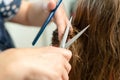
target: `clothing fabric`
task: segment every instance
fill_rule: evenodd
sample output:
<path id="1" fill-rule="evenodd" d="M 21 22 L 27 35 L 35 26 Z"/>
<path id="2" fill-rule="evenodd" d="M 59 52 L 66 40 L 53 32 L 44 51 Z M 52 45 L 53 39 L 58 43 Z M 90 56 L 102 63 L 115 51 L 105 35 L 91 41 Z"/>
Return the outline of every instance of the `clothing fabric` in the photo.
<path id="1" fill-rule="evenodd" d="M 0 51 L 2 51 L 10 48 L 14 48 L 14 45 L 12 40 L 9 34 L 6 29 L 4 24 L 6 20 L 8 20 L 12 18 L 18 11 L 21 3 L 21 0 L 0 0 Z"/>

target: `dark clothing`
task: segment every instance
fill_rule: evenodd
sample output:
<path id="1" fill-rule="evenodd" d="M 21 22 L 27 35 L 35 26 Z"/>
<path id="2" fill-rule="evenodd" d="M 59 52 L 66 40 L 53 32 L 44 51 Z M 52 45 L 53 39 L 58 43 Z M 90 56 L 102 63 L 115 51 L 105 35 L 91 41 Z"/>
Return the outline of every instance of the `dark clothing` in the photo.
<path id="1" fill-rule="evenodd" d="M 10 48 L 14 48 L 14 45 L 12 40 L 6 29 L 4 24 L 6 20 L 8 20 L 12 18 L 18 11 L 20 6 L 21 0 L 0 0 L 0 51 L 2 51 Z"/>

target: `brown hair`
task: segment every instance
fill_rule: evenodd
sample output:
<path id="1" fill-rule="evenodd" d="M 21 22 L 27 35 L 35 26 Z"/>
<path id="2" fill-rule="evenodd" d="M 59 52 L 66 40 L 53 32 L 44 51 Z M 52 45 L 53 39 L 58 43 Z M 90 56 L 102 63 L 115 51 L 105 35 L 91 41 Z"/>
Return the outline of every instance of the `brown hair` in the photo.
<path id="1" fill-rule="evenodd" d="M 119 15 L 120 17 L 119 11 L 120 13 L 119 6 L 120 8 L 119 0 L 79 0 L 78 3 L 78 5 L 75 17 L 72 23 L 74 30 L 74 34 L 73 36 L 88 25 L 90 25 L 89 29 L 70 47 L 70 49 L 73 53 L 73 56 L 71 60 L 72 69 L 69 76 L 70 76 L 70 80 L 119 80 L 120 78 L 120 19 Z"/>

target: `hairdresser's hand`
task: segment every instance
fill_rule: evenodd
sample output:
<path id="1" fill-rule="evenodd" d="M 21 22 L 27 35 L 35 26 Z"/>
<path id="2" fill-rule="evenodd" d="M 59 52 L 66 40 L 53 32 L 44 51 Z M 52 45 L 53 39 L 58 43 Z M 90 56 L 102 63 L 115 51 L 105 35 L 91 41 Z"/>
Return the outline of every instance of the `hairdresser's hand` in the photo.
<path id="1" fill-rule="evenodd" d="M 58 30 L 59 41 L 60 40 L 61 40 L 63 34 L 66 27 L 68 23 L 68 19 L 64 9 L 64 7 L 62 3 L 64 2 L 62 2 L 57 11 L 56 12 L 56 13 L 53 20 L 55 20 L 53 21 L 57 24 Z M 50 0 L 50 1 L 48 5 L 49 10 L 51 10 L 55 8 L 55 6 L 54 2 L 55 0 L 54 1 L 52 0 Z M 56 0 L 56 1 L 57 4 L 58 2 L 58 0 Z"/>
<path id="2" fill-rule="evenodd" d="M 37 9 L 39 9 L 39 10 L 36 10 L 41 12 L 43 12 L 39 14 L 39 16 L 34 17 L 35 19 L 32 18 L 32 17 L 29 17 L 29 18 L 32 18 L 32 19 L 29 20 L 32 20 L 31 23 L 33 22 L 33 19 L 35 21 L 35 24 L 42 25 L 43 24 L 48 16 L 49 13 L 54 9 L 55 9 L 57 3 L 58 3 L 59 0 L 40 0 L 40 1 L 38 1 L 37 3 L 32 4 L 32 6 L 36 7 L 37 6 Z M 64 9 L 64 11 L 63 2 L 60 5 L 57 10 L 53 19 L 52 19 L 56 24 L 58 28 L 58 36 L 59 36 L 59 40 L 61 40 L 63 34 L 66 27 L 66 26 L 68 22 L 68 19 Z M 38 8 L 38 6 L 37 5 L 39 5 L 40 8 Z M 33 15 L 34 13 L 30 14 Z M 41 8 L 41 11 L 40 11 L 40 8 Z M 39 16 L 41 16 L 39 17 Z M 35 11 L 34 11 L 35 12 Z"/>
<path id="3" fill-rule="evenodd" d="M 68 80 L 68 74 L 71 68 L 69 61 L 71 57 L 71 52 L 67 50 L 53 47 L 43 47 L 45 48 L 32 49 L 34 48 L 28 49 L 12 49 L 5 51 L 4 52 L 0 54 L 0 80 Z"/>
<path id="4" fill-rule="evenodd" d="M 41 26 L 44 22 L 48 16 L 51 11 L 55 8 L 58 1 L 59 0 L 36 0 L 38 1 L 29 2 L 23 1 L 20 9 L 18 13 L 11 21 L 27 25 L 37 26 Z M 62 2 L 61 4 L 57 10 L 53 19 L 52 19 L 56 24 L 58 28 L 59 35 L 59 39 L 61 39 L 62 35 L 64 32 L 66 26 L 68 22 L 68 19 L 64 10 Z"/>

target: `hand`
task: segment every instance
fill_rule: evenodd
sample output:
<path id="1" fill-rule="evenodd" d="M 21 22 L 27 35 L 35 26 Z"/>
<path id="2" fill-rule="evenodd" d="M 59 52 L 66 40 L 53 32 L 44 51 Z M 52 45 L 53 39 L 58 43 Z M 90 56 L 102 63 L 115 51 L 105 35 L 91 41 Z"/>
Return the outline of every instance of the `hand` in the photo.
<path id="1" fill-rule="evenodd" d="M 45 21 L 52 9 L 53 10 L 55 8 L 58 1 L 59 0 L 39 0 L 31 2 L 26 1 L 22 1 L 22 4 L 19 11 L 15 17 L 14 18 L 13 17 L 11 21 L 14 22 L 23 24 L 33 26 L 41 26 Z M 63 4 L 60 4 L 60 5 L 57 10 L 53 19 L 53 20 L 56 24 L 58 28 L 59 41 L 60 40 L 61 40 L 63 34 L 67 24 L 68 23 L 68 19 L 64 9 Z"/>
<path id="2" fill-rule="evenodd" d="M 34 18 L 30 16 L 29 16 L 29 20 L 32 20 L 29 22 L 34 24 L 34 25 L 38 24 L 38 26 L 43 24 L 48 16 L 49 13 L 55 8 L 57 3 L 58 3 L 58 0 L 40 0 L 36 2 L 34 2 L 32 3 L 31 8 L 34 8 L 33 10 L 31 9 L 33 11 L 28 13 L 30 14 L 28 15 L 33 15 L 34 17 Z M 59 40 L 61 40 L 63 34 L 68 22 L 68 19 L 66 14 L 64 8 L 63 4 L 61 3 L 57 10 L 53 19 L 53 20 L 56 24 L 58 28 L 58 32 Z M 34 15 L 36 11 L 39 11 L 39 15 L 35 16 Z"/>
<path id="3" fill-rule="evenodd" d="M 52 47 L 43 47 L 45 48 L 32 49 L 34 48 L 28 49 L 12 49 L 5 51 L 0 54 L 0 80 L 68 80 L 68 74 L 71 68 L 69 61 L 71 57 L 71 52 L 65 49 L 58 48 Z"/>
<path id="4" fill-rule="evenodd" d="M 56 24 L 58 28 L 58 35 L 60 41 L 61 39 L 63 34 L 68 23 L 68 18 L 65 12 L 64 5 L 61 3 L 57 10 L 55 14 L 54 19 L 53 19 Z M 56 6 L 53 0 L 50 0 L 49 5 L 48 3 L 48 8 L 49 10 L 53 10 Z M 56 3 L 58 3 L 58 0 L 56 0 Z M 71 28 L 71 30 L 72 30 L 72 29 Z"/>

